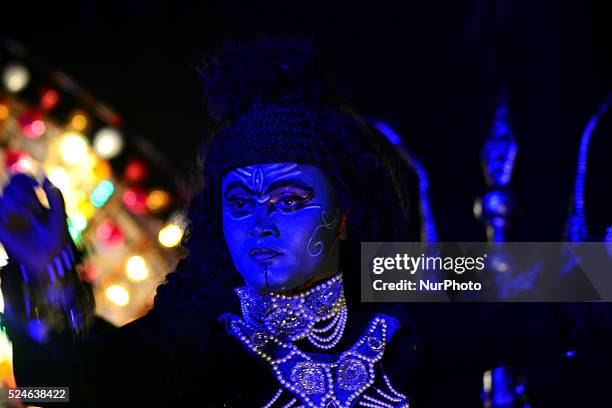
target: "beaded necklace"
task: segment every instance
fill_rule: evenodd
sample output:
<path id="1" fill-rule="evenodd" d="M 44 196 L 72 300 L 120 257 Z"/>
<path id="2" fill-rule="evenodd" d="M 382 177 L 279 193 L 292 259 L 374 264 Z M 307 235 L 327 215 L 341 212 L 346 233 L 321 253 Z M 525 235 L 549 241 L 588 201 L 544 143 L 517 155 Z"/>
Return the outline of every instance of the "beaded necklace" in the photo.
<path id="1" fill-rule="evenodd" d="M 246 323 L 256 331 L 255 344 L 265 342 L 270 335 L 282 341 L 292 342 L 306 338 L 317 348 L 326 349 L 334 347 L 342 338 L 348 315 L 343 289 L 342 274 L 338 274 L 328 280 L 304 292 L 294 296 L 289 296 L 274 294 L 261 295 L 251 287 L 246 286 L 236 289 L 241 305 L 242 313 Z"/>
<path id="2" fill-rule="evenodd" d="M 326 281 L 298 295 L 288 296 L 273 294 L 261 294 L 247 286 L 236 289 L 241 305 L 242 317 L 229 313 L 224 314 L 229 333 L 238 339 L 249 352 L 265 361 L 281 386 L 264 408 L 280 407 L 345 408 L 356 406 L 379 408 L 405 408 L 409 405 L 406 396 L 393 388 L 380 363 L 386 346 L 399 325 L 396 318 L 379 313 L 373 317 L 363 334 L 351 347 L 339 354 L 311 353 L 303 351 L 294 343 L 305 338 L 316 348 L 327 351 L 337 345 L 342 338 L 348 315 L 340 272 Z M 283 405 L 278 405 L 285 390 L 291 394 L 292 399 Z"/>

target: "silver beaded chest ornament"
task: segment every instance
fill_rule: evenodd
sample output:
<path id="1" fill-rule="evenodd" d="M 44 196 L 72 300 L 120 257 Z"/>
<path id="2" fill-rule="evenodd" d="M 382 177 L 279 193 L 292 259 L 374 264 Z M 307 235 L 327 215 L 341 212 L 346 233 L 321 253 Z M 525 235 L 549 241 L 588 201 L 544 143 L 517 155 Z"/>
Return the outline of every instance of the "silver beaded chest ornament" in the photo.
<path id="1" fill-rule="evenodd" d="M 242 317 L 227 312 L 222 318 L 228 323 L 228 331 L 241 342 L 248 351 L 265 361 L 282 386 L 263 408 L 281 407 L 336 408 L 347 408 L 357 406 L 377 408 L 408 408 L 408 401 L 405 395 L 395 390 L 383 370 L 380 362 L 387 344 L 400 324 L 394 317 L 378 314 L 371 319 L 363 335 L 351 347 L 339 354 L 312 353 L 300 350 L 295 342 L 306 339 L 316 347 L 324 351 L 332 348 L 341 340 L 346 324 L 348 311 L 344 294 L 341 273 L 307 291 L 294 296 L 262 294 L 247 286 L 235 289 L 241 303 Z M 285 392 L 289 392 L 291 400 L 281 405 Z"/>

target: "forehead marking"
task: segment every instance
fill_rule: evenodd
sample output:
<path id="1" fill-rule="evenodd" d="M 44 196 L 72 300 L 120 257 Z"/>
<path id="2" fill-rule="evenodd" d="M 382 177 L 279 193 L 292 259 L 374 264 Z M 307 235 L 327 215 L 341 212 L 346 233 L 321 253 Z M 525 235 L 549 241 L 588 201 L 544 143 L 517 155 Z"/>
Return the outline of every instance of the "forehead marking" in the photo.
<path id="1" fill-rule="evenodd" d="M 235 170 L 239 178 L 252 190 L 257 194 L 261 196 L 266 185 L 270 183 L 271 180 L 281 177 L 285 177 L 300 174 L 301 172 L 295 169 L 299 166 L 295 163 L 277 163 L 279 164 L 250 166 L 242 168 L 239 168 Z"/>

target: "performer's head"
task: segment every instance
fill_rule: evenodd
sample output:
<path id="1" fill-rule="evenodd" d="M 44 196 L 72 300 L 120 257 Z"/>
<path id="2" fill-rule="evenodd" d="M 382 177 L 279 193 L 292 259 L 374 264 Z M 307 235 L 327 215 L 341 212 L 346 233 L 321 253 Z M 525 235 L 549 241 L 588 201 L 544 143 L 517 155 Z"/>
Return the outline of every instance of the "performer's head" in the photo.
<path id="1" fill-rule="evenodd" d="M 410 235 L 413 221 L 408 214 L 408 191 L 405 177 L 410 171 L 385 139 L 373 133 L 354 111 L 345 96 L 326 74 L 311 42 L 303 39 L 264 39 L 248 44 L 226 46 L 202 71 L 206 99 L 213 122 L 213 135 L 201 152 L 202 186 L 189 208 L 189 224 L 183 242 L 190 254 L 168 278 L 169 283 L 182 277 L 221 287 L 235 287 L 243 282 L 261 291 L 286 293 L 343 270 L 346 284 L 359 281 L 360 265 L 360 243 L 364 241 L 404 241 L 416 238 Z"/>

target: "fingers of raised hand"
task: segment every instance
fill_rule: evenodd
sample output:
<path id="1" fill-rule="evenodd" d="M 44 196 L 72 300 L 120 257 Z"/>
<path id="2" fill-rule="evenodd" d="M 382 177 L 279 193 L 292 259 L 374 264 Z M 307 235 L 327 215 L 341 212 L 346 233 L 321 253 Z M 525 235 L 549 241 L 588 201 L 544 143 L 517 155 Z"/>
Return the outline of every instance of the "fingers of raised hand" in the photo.
<path id="1" fill-rule="evenodd" d="M 47 196 L 49 202 L 50 214 L 50 218 L 53 223 L 59 225 L 63 227 L 66 221 L 65 204 L 63 196 L 61 192 L 57 187 L 53 185 L 49 179 L 45 178 L 43 182 L 43 188 Z"/>
<path id="2" fill-rule="evenodd" d="M 7 211 L 15 212 L 19 214 L 24 211 L 31 211 L 38 215 L 42 214 L 44 212 L 44 208 L 41 204 L 35 192 L 34 188 L 38 186 L 38 182 L 34 179 L 24 174 L 18 174 L 12 177 L 8 185 L 4 188 L 3 195 L 3 200 Z"/>
<path id="3" fill-rule="evenodd" d="M 22 231 L 33 226 L 32 222 L 40 219 L 40 210 L 27 205 L 24 205 L 17 201 L 13 200 L 8 200 L 3 197 L 0 209 L 1 214 L 0 219 L 3 227 L 14 232 Z"/>
<path id="4" fill-rule="evenodd" d="M 17 255 L 20 256 L 24 249 L 31 246 L 31 242 L 45 242 L 41 237 L 45 237 L 45 232 L 40 222 L 31 210 L 22 208 L 18 212 L 10 207 L 12 203 L 7 207 L 6 200 L 0 198 L 0 241 L 4 246 L 10 257 Z"/>
<path id="5" fill-rule="evenodd" d="M 65 205 L 63 196 L 60 190 L 47 178 L 45 178 L 42 185 L 48 199 L 50 208 L 53 210 L 60 210 L 63 212 L 65 209 Z"/>

